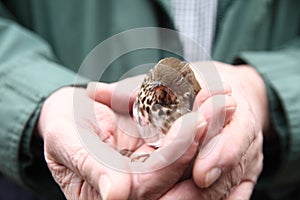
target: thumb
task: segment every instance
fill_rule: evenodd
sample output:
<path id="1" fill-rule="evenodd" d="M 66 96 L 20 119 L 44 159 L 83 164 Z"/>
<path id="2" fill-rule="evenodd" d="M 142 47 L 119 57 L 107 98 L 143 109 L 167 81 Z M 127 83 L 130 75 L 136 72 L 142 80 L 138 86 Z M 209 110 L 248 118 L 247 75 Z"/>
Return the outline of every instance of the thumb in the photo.
<path id="1" fill-rule="evenodd" d="M 137 198 L 147 195 L 151 194 L 151 199 L 158 199 L 163 194 L 173 187 L 176 182 L 180 179 L 197 152 L 199 139 L 204 133 L 206 128 L 206 124 L 204 117 L 195 112 L 191 112 L 177 119 L 172 126 L 164 139 L 162 146 L 150 154 L 150 155 L 146 161 L 141 163 L 138 162 L 134 164 L 133 168 L 137 173 L 133 175 L 133 188 L 142 188 L 136 191 Z M 134 181 L 138 179 L 138 183 Z M 141 186 L 140 183 L 144 183 Z"/>
<path id="2" fill-rule="evenodd" d="M 151 153 L 149 158 L 147 159 L 145 163 L 147 167 L 152 166 L 151 170 L 163 168 L 168 165 L 169 167 L 179 169 L 184 169 L 183 166 L 189 164 L 196 152 L 198 147 L 198 143 L 200 139 L 204 134 L 206 129 L 207 124 L 203 116 L 195 112 L 192 112 L 184 115 L 175 121 L 166 135 L 163 141 L 162 146 L 155 151 Z M 168 168 L 166 171 L 170 171 Z"/>
<path id="3" fill-rule="evenodd" d="M 92 82 L 88 84 L 87 89 L 87 93 L 89 97 L 112 108 L 113 110 L 124 113 L 129 112 L 131 109 L 137 94 L 138 88 L 141 84 L 143 80 L 144 75 L 140 75 L 133 77 L 129 78 L 110 84 L 98 82 Z"/>
<path id="4" fill-rule="evenodd" d="M 131 182 L 131 178 L 130 174 L 119 171 L 112 167 L 111 166 L 111 162 L 119 161 L 116 163 L 126 168 L 127 161 L 122 160 L 119 153 L 101 141 L 97 135 L 86 130 L 80 130 L 81 126 L 78 126 L 78 131 L 82 134 L 80 139 L 77 137 L 71 137 L 77 134 L 75 133 L 68 134 L 59 134 L 59 138 L 56 134 L 46 134 L 46 137 L 44 141 L 45 149 L 45 157 L 49 167 L 56 181 L 62 188 L 67 187 L 72 185 L 76 180 L 69 175 L 75 173 L 83 183 L 79 192 L 84 189 L 87 183 L 102 196 L 102 199 L 126 199 L 130 196 Z M 61 170 L 62 166 L 67 169 L 68 174 L 64 174 Z M 62 125 L 61 129 L 63 133 L 70 131 L 70 129 L 65 129 Z M 85 149 L 81 142 L 81 141 L 86 145 L 88 145 L 88 149 Z M 66 181 L 70 178 L 70 181 Z"/>
<path id="5" fill-rule="evenodd" d="M 100 192 L 102 199 L 126 199 L 130 196 L 131 182 L 131 176 L 123 169 L 127 169 L 127 172 L 129 171 L 127 166 L 129 162 L 115 150 L 100 140 L 98 136 L 85 130 L 79 130 L 81 133 L 81 139 L 84 145 L 88 145 L 89 149 L 83 149 L 85 154 L 82 159 L 74 159 L 78 162 L 73 163 L 70 167 L 74 167 L 74 170 L 78 170 L 78 173 L 97 190 Z M 118 166 L 122 166 L 122 168 L 117 168 Z"/>

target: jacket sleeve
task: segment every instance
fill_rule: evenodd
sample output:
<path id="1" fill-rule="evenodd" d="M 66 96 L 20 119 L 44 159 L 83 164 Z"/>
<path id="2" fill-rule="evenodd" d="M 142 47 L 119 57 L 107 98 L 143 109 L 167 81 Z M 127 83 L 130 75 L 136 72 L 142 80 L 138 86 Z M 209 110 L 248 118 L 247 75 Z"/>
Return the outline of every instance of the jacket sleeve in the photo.
<path id="1" fill-rule="evenodd" d="M 278 167 L 276 174 L 268 184 L 275 187 L 284 187 L 285 184 L 289 187 L 299 185 L 295 183 L 300 181 L 300 173 L 298 173 L 300 166 L 300 84 L 300 37 L 294 39 L 282 48 L 274 51 L 242 52 L 239 56 L 240 59 L 255 67 L 262 76 L 267 86 L 269 101 L 269 106 L 271 123 L 279 137 L 280 154 L 277 155 L 279 163 L 274 162 L 275 160 L 271 161 L 273 168 L 277 165 Z M 272 144 L 267 148 L 275 148 L 276 144 Z M 290 191 L 293 188 L 289 188 Z"/>
<path id="2" fill-rule="evenodd" d="M 33 152 L 33 145 L 43 147 L 41 143 L 37 145 L 32 143 L 33 134 L 36 122 L 38 118 L 39 110 L 45 98 L 54 91 L 63 86 L 73 84 L 76 77 L 75 73 L 58 64 L 50 48 L 43 39 L 16 23 L 1 3 L 0 6 L 0 88 L 0 171 L 18 183 L 31 189 L 41 194 L 46 194 L 51 197 L 51 190 L 54 194 L 53 199 L 59 199 L 60 195 L 55 197 L 57 191 L 60 193 L 58 187 L 54 182 L 43 158 L 44 157 Z"/>

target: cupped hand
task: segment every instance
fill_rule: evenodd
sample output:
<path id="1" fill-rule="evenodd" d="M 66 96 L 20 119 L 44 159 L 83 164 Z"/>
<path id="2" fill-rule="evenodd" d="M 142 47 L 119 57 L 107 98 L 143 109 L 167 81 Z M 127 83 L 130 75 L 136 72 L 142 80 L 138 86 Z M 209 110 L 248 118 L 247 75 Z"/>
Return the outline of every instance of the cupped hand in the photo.
<path id="1" fill-rule="evenodd" d="M 180 178 L 197 151 L 197 143 L 198 139 L 204 131 L 206 123 L 203 117 L 193 113 L 177 120 L 167 137 L 160 151 L 155 151 L 143 144 L 141 139 L 133 137 L 124 131 L 138 131 L 131 126 L 132 122 L 130 115 L 125 115 L 122 113 L 113 112 L 110 107 L 95 101 L 89 97 L 85 89 L 69 87 L 61 89 L 52 94 L 45 102 L 42 108 L 38 124 L 38 129 L 40 134 L 44 141 L 44 148 L 45 158 L 49 168 L 55 180 L 61 188 L 67 199 L 157 199 L 172 187 Z M 146 167 L 144 171 L 134 171 L 135 164 L 130 162 L 129 158 L 119 161 L 118 164 L 122 165 L 119 170 L 110 166 L 109 163 L 98 162 L 85 148 L 80 139 L 78 132 L 81 134 L 89 134 L 96 135 L 102 143 L 107 144 L 98 150 L 104 152 L 112 150 L 116 153 L 112 156 L 120 157 L 119 150 L 125 148 L 131 149 L 138 153 L 152 153 L 145 163 Z M 101 97 L 108 98 L 109 94 L 105 92 L 106 88 L 102 88 Z M 178 146 L 187 147 L 180 152 Z M 115 159 L 110 155 L 106 156 L 105 159 Z M 157 169 L 157 165 L 162 166 Z M 125 126 L 120 126 L 120 123 Z"/>
<path id="2" fill-rule="evenodd" d="M 118 116 L 118 128 L 122 130 L 122 134 L 115 135 L 117 141 L 115 145 L 116 149 L 129 149 L 133 152 L 133 156 L 135 155 L 148 153 L 150 156 L 147 160 L 141 163 L 130 163 L 132 170 L 127 172 L 131 175 L 131 190 L 129 199 L 157 199 L 175 185 L 181 177 L 195 155 L 197 151 L 199 138 L 204 132 L 206 128 L 206 123 L 204 117 L 195 113 L 191 113 L 177 120 L 169 131 L 161 147 L 156 150 L 148 146 L 143 139 L 138 139 L 139 142 L 133 143 L 134 135 L 139 136 L 138 130 L 130 127 L 130 121 L 135 124 L 130 115 L 130 106 L 132 106 L 134 91 L 138 84 L 138 77 L 111 84 L 97 83 L 89 84 L 88 89 L 88 93 L 90 97 L 100 103 L 104 103 L 114 110 Z M 132 132 L 137 131 L 137 133 Z"/>
<path id="3" fill-rule="evenodd" d="M 106 106 L 91 100 L 87 95 L 85 89 L 67 87 L 59 90 L 52 94 L 45 102 L 42 108 L 38 124 L 38 129 L 40 134 L 44 141 L 44 152 L 46 161 L 51 172 L 55 180 L 61 188 L 67 199 L 101 199 L 101 196 L 108 196 L 112 199 L 127 199 L 130 194 L 131 177 L 127 174 L 113 170 L 97 162 L 84 148 L 78 136 L 78 130 L 82 128 L 94 134 L 101 136 L 105 140 L 114 142 L 110 137 L 110 133 L 115 131 L 114 122 L 114 116 L 112 111 Z M 89 108 L 92 112 L 94 108 L 98 113 L 89 112 Z M 115 192 L 109 188 L 114 188 Z M 74 116 L 76 113 L 76 119 Z"/>
<path id="4" fill-rule="evenodd" d="M 180 198 L 189 199 L 250 199 L 254 187 L 263 167 L 263 155 L 262 151 L 263 131 L 267 131 L 268 127 L 268 112 L 267 97 L 264 83 L 261 77 L 252 67 L 246 66 L 241 66 L 235 67 L 221 63 L 215 62 L 214 64 L 217 68 L 223 82 L 229 84 L 232 89 L 232 97 L 236 100 L 237 106 L 236 111 L 233 116 L 220 132 L 220 133 L 210 138 L 208 142 L 202 146 L 195 160 L 193 171 L 193 179 L 189 179 L 179 183 L 161 199 L 168 199 Z M 195 65 L 202 65 L 202 63 L 197 63 Z"/>
<path id="5" fill-rule="evenodd" d="M 235 102 L 230 96 L 231 91 L 230 87 L 226 87 L 221 91 L 213 91 L 209 94 L 203 90 L 199 95 L 199 101 L 202 101 L 202 105 L 193 112 L 183 116 L 176 121 L 168 133 L 161 148 L 153 152 L 153 149 L 149 148 L 146 144 L 142 144 L 136 151 L 137 152 L 141 151 L 145 153 L 152 153 L 144 164 L 150 166 L 150 168 L 157 169 L 155 165 L 158 165 L 164 162 L 168 164 L 163 168 L 145 173 L 132 173 L 132 183 L 130 199 L 157 199 L 173 187 L 181 180 L 185 177 L 189 175 L 189 166 L 193 163 L 193 159 L 196 154 L 200 142 L 202 142 L 206 132 L 206 120 L 210 120 L 211 111 L 210 104 L 213 98 L 223 98 L 225 104 L 220 105 L 214 109 L 218 113 L 224 112 L 224 109 L 228 111 L 223 122 L 221 123 L 227 123 L 231 117 L 235 109 Z M 97 83 L 91 83 L 88 87 L 88 93 L 90 97 L 96 101 L 107 105 L 119 113 L 128 113 L 132 104 L 135 94 L 136 88 L 141 81 L 141 77 L 135 77 L 116 83 L 111 84 Z M 129 141 L 119 138 L 120 143 L 117 145 L 124 147 L 124 143 L 121 141 Z M 177 153 L 181 153 L 177 160 L 172 159 Z M 179 151 L 184 150 L 183 153 Z"/>
<path id="6" fill-rule="evenodd" d="M 181 179 L 191 163 L 198 149 L 198 145 L 206 130 L 206 122 L 203 116 L 196 112 L 188 114 L 177 120 L 170 130 L 161 148 L 155 151 L 143 143 L 142 139 L 131 136 L 138 134 L 132 125 L 132 120 L 128 112 L 132 100 L 124 97 L 132 97 L 134 92 L 125 90 L 119 93 L 115 93 L 116 84 L 103 84 L 95 91 L 95 95 L 91 95 L 91 91 L 80 88 L 64 88 L 57 91 L 48 98 L 43 105 L 38 124 L 38 129 L 40 134 L 44 141 L 45 158 L 54 178 L 68 199 L 157 199 L 172 188 Z M 122 169 L 128 169 L 128 171 L 112 169 L 107 163 L 98 162 L 94 158 L 83 146 L 78 136 L 79 130 L 84 130 L 83 133 L 89 133 L 97 136 L 101 142 L 106 144 L 99 151 L 105 152 L 109 149 L 113 149 L 115 154 L 119 155 L 119 149 L 128 148 L 133 150 L 137 153 L 152 153 L 145 163 L 147 171 L 134 171 L 130 163 L 121 161 Z M 209 112 L 207 113 L 203 112 L 205 117 L 209 116 Z M 127 135 L 129 129 L 132 133 Z M 116 99 L 115 103 L 112 99 Z M 127 112 L 127 116 L 123 114 Z M 120 123 L 124 125 L 120 127 Z"/>

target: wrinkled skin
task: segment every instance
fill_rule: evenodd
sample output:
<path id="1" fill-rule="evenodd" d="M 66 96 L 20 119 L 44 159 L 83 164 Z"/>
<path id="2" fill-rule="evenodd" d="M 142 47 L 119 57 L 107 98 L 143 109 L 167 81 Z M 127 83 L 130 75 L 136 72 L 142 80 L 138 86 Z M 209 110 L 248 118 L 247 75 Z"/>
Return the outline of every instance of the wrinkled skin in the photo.
<path id="1" fill-rule="evenodd" d="M 252 68 L 248 66 L 242 66 L 234 67 L 221 63 L 215 63 L 215 64 L 223 81 L 230 85 L 232 89 L 232 97 L 237 101 L 237 109 L 229 123 L 221 130 L 220 134 L 214 137 L 202 148 L 197 156 L 193 169 L 193 178 L 179 183 L 168 192 L 162 199 L 180 199 L 184 197 L 184 199 L 250 199 L 254 187 L 263 166 L 263 157 L 262 150 L 263 132 L 268 135 L 268 111 L 267 96 L 264 83 L 259 74 Z M 212 170 L 214 171 L 209 175 L 207 174 Z"/>
<path id="2" fill-rule="evenodd" d="M 169 160 L 168 156 L 172 156 L 172 151 L 176 150 L 176 145 L 171 145 L 179 141 L 184 143 L 187 137 L 181 137 L 185 134 L 195 132 L 195 135 L 190 146 L 182 155 L 179 159 L 162 169 L 143 174 L 134 174 L 118 172 L 98 162 L 85 150 L 78 137 L 77 132 L 78 128 L 87 130 L 99 136 L 102 141 L 109 144 L 117 149 L 127 144 L 137 152 L 142 151 L 152 152 L 152 149 L 143 144 L 143 140 L 130 138 L 119 129 L 114 117 L 116 115 L 121 115 L 127 102 L 121 100 L 126 96 L 130 96 L 131 93 L 120 94 L 119 99 L 120 104 L 113 111 L 110 104 L 115 84 L 100 84 L 92 95 L 90 89 L 87 90 L 79 88 L 63 88 L 57 91 L 48 98 L 43 105 L 38 124 L 38 128 L 40 135 L 44 141 L 45 158 L 49 168 L 56 182 L 57 182 L 68 199 L 157 199 L 161 197 L 165 194 L 171 196 L 176 192 L 176 188 L 185 188 L 186 186 L 181 187 L 179 181 L 196 154 L 202 138 L 205 134 L 207 123 L 209 121 L 211 96 L 200 98 L 204 103 L 199 108 L 202 114 L 200 116 L 200 111 L 186 115 L 175 122 L 168 133 L 162 147 L 169 149 L 162 159 Z M 228 122 L 234 112 L 235 102 L 229 95 L 230 91 L 216 91 L 225 96 L 226 105 L 222 105 L 217 109 L 224 110 L 228 110 L 225 121 Z M 81 107 L 76 113 L 76 120 L 74 120 L 74 92 L 76 92 L 76 101 L 80 102 Z M 181 124 L 179 120 L 184 120 L 184 118 L 188 119 L 189 123 L 185 128 L 180 129 Z M 83 108 L 91 106 L 94 108 L 93 112 L 88 112 Z M 131 120 L 125 117 L 123 120 Z"/>

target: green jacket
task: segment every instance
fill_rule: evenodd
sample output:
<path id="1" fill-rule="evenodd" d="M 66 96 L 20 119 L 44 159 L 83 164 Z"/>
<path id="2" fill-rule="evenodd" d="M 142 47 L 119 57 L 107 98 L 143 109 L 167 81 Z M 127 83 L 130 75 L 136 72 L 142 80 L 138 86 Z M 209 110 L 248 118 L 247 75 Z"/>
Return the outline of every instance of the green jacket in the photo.
<path id="1" fill-rule="evenodd" d="M 24 0 L 8 0 L 0 2 L 0 89 L 1 93 L 0 102 L 0 171 L 21 184 L 41 194 L 48 195 L 57 200 L 61 194 L 57 186 L 52 179 L 42 155 L 37 154 L 34 148 L 43 146 L 40 144 L 36 145 L 33 132 L 40 108 L 45 98 L 54 91 L 63 86 L 74 84 L 76 72 L 84 58 L 98 44 L 114 34 L 130 29 L 140 27 L 166 27 L 173 28 L 172 19 L 168 0 L 153 1 L 141 0 L 122 1 L 112 0 L 85 1 L 77 0 L 52 0 L 46 1 Z M 300 163 L 300 93 L 298 85 L 300 81 L 300 0 L 220 0 L 218 6 L 217 25 L 212 56 L 215 60 L 231 63 L 246 62 L 255 67 L 263 77 L 267 86 L 273 127 L 279 135 L 278 148 L 274 149 L 276 145 L 265 143 L 266 162 L 263 174 L 254 194 L 254 199 L 267 199 L 266 195 L 271 199 L 299 199 L 300 177 L 298 170 Z M 111 70 L 106 72 L 104 81 L 115 81 L 132 66 L 157 60 L 166 55 L 158 51 L 149 50 L 126 55 L 115 62 Z"/>

